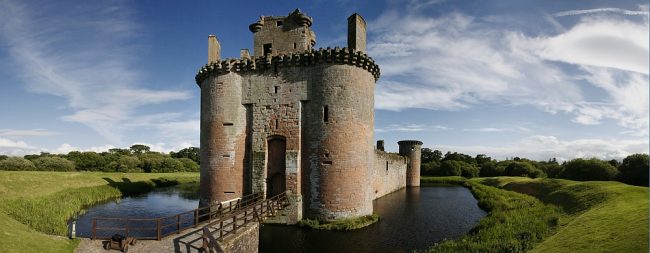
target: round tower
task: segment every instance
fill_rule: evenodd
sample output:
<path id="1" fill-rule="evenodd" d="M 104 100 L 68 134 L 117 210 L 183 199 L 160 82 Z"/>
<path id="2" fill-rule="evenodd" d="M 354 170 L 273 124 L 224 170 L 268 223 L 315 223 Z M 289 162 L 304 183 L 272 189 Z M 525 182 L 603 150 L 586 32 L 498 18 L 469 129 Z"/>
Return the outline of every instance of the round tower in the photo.
<path id="1" fill-rule="evenodd" d="M 408 158 L 409 160 L 407 166 L 406 185 L 413 187 L 420 186 L 420 178 L 421 156 L 421 148 L 422 142 L 417 140 L 403 140 L 398 142 L 399 148 L 399 154 Z"/>
<path id="2" fill-rule="evenodd" d="M 201 119 L 200 154 L 201 163 L 200 176 L 200 207 L 235 198 L 241 197 L 243 192 L 243 170 L 245 153 L 246 127 L 246 113 L 245 108 L 241 103 L 242 96 L 241 77 L 238 73 L 230 72 L 213 72 L 200 82 L 201 94 Z M 226 68 L 235 63 L 230 60 L 219 62 L 219 50 L 218 43 L 212 35 L 209 39 L 209 62 L 207 66 L 213 69 L 223 66 Z"/>

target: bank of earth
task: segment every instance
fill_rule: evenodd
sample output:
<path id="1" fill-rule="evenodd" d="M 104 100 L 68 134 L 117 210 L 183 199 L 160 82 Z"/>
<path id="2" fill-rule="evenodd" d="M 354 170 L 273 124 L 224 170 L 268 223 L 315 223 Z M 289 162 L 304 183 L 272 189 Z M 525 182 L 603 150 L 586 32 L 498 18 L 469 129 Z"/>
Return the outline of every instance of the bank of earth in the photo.
<path id="1" fill-rule="evenodd" d="M 36 172 L 14 171 L 0 171 L 0 225 L 3 229 L 0 235 L 1 252 L 73 252 L 80 241 L 67 239 L 67 220 L 85 207 L 108 200 L 122 197 L 128 195 L 146 192 L 156 187 L 170 186 L 181 183 L 197 182 L 199 178 L 199 173 L 110 173 L 88 172 Z"/>

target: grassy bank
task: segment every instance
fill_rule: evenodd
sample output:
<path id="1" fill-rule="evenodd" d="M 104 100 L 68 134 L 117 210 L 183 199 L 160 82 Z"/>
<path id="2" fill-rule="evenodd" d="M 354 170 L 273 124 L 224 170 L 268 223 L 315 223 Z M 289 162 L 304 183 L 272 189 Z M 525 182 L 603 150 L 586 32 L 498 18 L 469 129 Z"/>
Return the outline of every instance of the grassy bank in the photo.
<path id="1" fill-rule="evenodd" d="M 520 252 L 524 251 L 539 252 L 648 252 L 648 188 L 632 186 L 616 182 L 582 182 L 554 179 L 534 179 L 514 177 L 480 178 L 466 180 L 458 177 L 444 177 L 442 178 L 423 178 L 422 183 L 452 183 L 463 184 L 471 189 L 481 207 L 490 212 L 469 234 L 457 240 L 446 241 L 431 248 L 428 252 Z"/>
<path id="2" fill-rule="evenodd" d="M 0 234 L 0 245 L 16 245 L 8 248 L 3 247 L 3 252 L 69 252 L 76 247 L 77 241 L 64 239 L 56 236 L 65 236 L 67 231 L 66 220 L 84 207 L 89 206 L 95 203 L 131 194 L 148 191 L 156 187 L 166 186 L 198 180 L 198 173 L 127 173 L 63 172 L 18 172 L 0 171 L 0 226 L 6 226 L 12 228 Z M 36 250 L 42 247 L 47 244 L 47 250 Z"/>
<path id="3" fill-rule="evenodd" d="M 299 221 L 298 225 L 301 227 L 308 227 L 313 229 L 328 230 L 341 230 L 345 231 L 357 229 L 365 227 L 375 223 L 379 221 L 379 215 L 375 214 L 371 214 L 373 215 L 368 215 L 357 218 L 349 219 L 343 219 L 332 222 L 320 222 L 319 220 L 305 219 Z"/>

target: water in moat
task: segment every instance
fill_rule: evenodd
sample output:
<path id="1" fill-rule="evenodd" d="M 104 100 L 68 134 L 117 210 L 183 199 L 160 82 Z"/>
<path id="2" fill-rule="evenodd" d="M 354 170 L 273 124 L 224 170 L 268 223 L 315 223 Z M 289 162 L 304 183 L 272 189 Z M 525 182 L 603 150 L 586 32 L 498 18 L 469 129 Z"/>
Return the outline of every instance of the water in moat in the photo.
<path id="1" fill-rule="evenodd" d="M 477 201 L 466 187 L 448 185 L 437 185 L 417 188 L 408 188 L 392 193 L 374 201 L 374 212 L 380 215 L 380 222 L 359 230 L 343 232 L 314 230 L 290 226 L 263 225 L 260 232 L 260 252 L 399 252 L 409 252 L 426 249 L 432 245 L 445 239 L 455 239 L 467 233 L 486 213 L 477 206 Z M 128 197 L 94 206 L 81 215 L 77 223 L 77 235 L 81 237 L 89 237 L 91 233 L 91 222 L 93 217 L 131 217 L 152 218 L 172 215 L 194 209 L 198 204 L 197 196 L 175 188 L 163 188 L 138 196 Z"/>

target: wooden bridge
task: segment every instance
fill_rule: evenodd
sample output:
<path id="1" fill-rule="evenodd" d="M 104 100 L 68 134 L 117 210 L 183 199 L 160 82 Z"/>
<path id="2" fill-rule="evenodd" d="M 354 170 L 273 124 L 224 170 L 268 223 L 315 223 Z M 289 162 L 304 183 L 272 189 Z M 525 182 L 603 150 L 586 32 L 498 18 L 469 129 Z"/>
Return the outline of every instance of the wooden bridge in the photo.
<path id="1" fill-rule="evenodd" d="M 267 218 L 275 215 L 289 205 L 285 192 L 266 199 L 260 193 L 248 195 L 234 200 L 192 210 L 167 217 L 155 218 L 93 218 L 92 223 L 92 240 L 101 239 L 108 239 L 116 233 L 136 238 L 140 240 L 148 240 L 152 243 L 145 241 L 138 242 L 138 246 L 151 245 L 145 248 L 147 252 L 166 252 L 173 248 L 177 252 L 201 251 L 206 252 L 220 251 L 219 241 L 227 235 L 237 233 L 237 230 L 252 222 L 262 222 Z M 159 248 L 163 251 L 157 251 L 152 248 Z"/>

